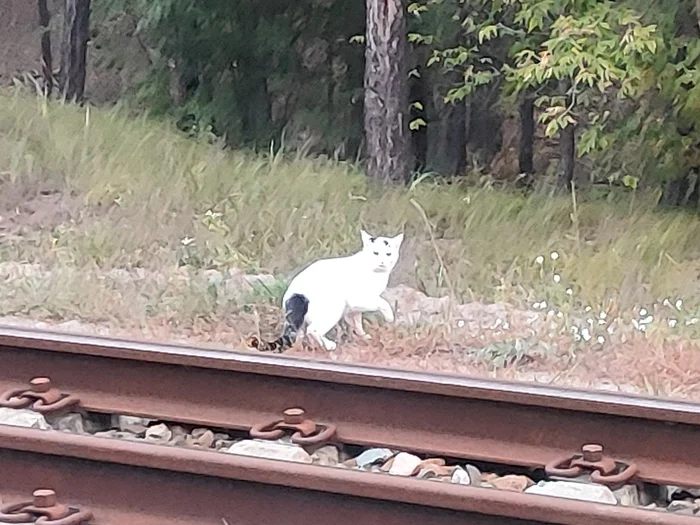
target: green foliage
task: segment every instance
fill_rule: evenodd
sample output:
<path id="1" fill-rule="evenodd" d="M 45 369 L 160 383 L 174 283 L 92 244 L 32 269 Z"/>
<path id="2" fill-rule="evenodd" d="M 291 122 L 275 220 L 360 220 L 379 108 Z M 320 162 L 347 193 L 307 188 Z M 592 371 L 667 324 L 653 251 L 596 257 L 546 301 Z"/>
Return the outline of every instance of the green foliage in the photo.
<path id="1" fill-rule="evenodd" d="M 234 146 L 257 146 L 265 149 L 283 142 L 309 142 L 317 151 L 329 153 L 340 147 L 352 156 L 361 134 L 361 123 L 356 117 L 356 87 L 362 80 L 362 49 L 350 42 L 352 36 L 362 32 L 363 13 L 338 0 L 285 2 L 278 0 L 245 0 L 233 3 L 223 0 L 196 2 L 192 0 L 108 0 L 100 8 L 99 15 L 105 18 L 127 10 L 139 21 L 137 31 L 149 48 L 153 66 L 137 97 L 155 113 L 166 113 L 180 121 L 180 126 L 195 133 L 212 132 Z"/>
<path id="2" fill-rule="evenodd" d="M 657 185 L 700 168 L 700 104 L 700 37 L 693 0 L 416 0 L 407 6 L 409 40 L 415 62 L 409 65 L 409 81 L 424 94 L 411 98 L 409 128 L 416 132 L 430 126 L 435 111 L 425 94 L 439 94 L 445 102 L 499 100 L 505 108 L 528 98 L 535 100 L 538 132 L 555 140 L 562 129 L 575 125 L 577 154 L 592 178 L 623 182 L 624 177 L 634 177 L 640 187 Z M 362 108 L 364 16 L 363 4 L 334 0 L 301 0 L 297 2 L 245 0 L 241 2 L 178 0 L 108 0 L 97 5 L 95 16 L 105 19 L 115 12 L 131 12 L 139 21 L 138 33 L 149 48 L 154 66 L 138 95 L 153 113 L 173 115 L 193 135 L 224 136 L 229 144 L 269 148 L 270 144 L 352 158 L 358 152 L 362 136 Z"/>
<path id="3" fill-rule="evenodd" d="M 694 124 L 700 117 L 700 43 L 692 0 L 650 0 L 617 2 L 593 0 L 426 0 L 410 5 L 409 12 L 416 15 L 412 30 L 422 35 L 422 43 L 432 41 L 431 52 L 425 63 L 427 67 L 439 68 L 457 81 L 445 91 L 445 100 L 452 103 L 476 96 L 484 89 L 498 89 L 503 101 L 511 104 L 525 97 L 534 97 L 538 123 L 547 137 L 554 138 L 567 126 L 576 126 L 578 156 L 597 161 L 591 175 L 613 180 L 631 175 L 638 181 L 661 182 L 700 166 L 700 128 L 696 132 Z"/>

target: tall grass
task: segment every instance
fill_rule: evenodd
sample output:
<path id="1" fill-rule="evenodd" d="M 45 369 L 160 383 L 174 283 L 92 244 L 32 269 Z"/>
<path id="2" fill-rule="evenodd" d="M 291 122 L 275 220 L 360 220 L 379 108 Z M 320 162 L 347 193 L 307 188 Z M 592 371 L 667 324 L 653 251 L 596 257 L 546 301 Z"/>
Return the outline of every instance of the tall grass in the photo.
<path id="1" fill-rule="evenodd" d="M 654 298 L 682 295 L 688 300 L 700 295 L 697 285 L 700 221 L 683 213 L 658 213 L 650 200 L 639 194 L 631 206 L 627 195 L 595 200 L 578 195 L 575 209 L 570 197 L 526 196 L 506 191 L 423 181 L 409 188 L 372 188 L 352 164 L 291 157 L 278 153 L 258 154 L 225 151 L 222 147 L 185 138 L 165 123 L 129 116 L 125 111 L 76 108 L 13 94 L 0 95 L 0 169 L 2 193 L 14 186 L 55 190 L 78 200 L 73 220 L 6 240 L 0 246 L 1 257 L 55 265 L 156 268 L 186 264 L 203 268 L 237 267 L 253 271 L 288 272 L 316 257 L 342 253 L 358 248 L 360 225 L 378 234 L 393 234 L 404 228 L 407 240 L 396 279 L 432 294 L 448 293 L 446 273 L 452 282 L 452 290 L 463 299 L 532 301 L 551 288 L 550 273 L 562 276 L 561 287 L 574 287 L 579 300 L 597 305 L 612 299 L 621 306 L 632 306 Z M 20 205 L 0 196 L 0 215 Z M 549 265 L 545 271 L 533 261 L 542 254 Z M 549 257 L 553 251 L 561 256 L 554 262 Z"/>

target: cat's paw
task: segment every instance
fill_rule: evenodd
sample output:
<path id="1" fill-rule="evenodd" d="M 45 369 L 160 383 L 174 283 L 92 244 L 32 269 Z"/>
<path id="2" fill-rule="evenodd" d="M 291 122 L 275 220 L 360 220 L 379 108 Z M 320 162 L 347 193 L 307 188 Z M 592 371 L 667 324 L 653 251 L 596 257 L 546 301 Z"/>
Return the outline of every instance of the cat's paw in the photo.
<path id="1" fill-rule="evenodd" d="M 333 351 L 337 348 L 337 344 L 334 342 L 329 340 L 324 342 L 324 346 L 327 351 Z"/>
<path id="2" fill-rule="evenodd" d="M 361 333 L 361 337 L 366 340 L 372 340 L 372 336 L 370 334 L 366 333 L 362 334 Z"/>

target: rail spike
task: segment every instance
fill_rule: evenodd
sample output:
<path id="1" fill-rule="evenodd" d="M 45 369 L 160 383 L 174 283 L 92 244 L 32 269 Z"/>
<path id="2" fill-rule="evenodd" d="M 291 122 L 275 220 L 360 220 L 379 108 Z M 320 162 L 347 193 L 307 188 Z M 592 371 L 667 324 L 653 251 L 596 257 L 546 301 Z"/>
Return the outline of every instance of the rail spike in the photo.
<path id="1" fill-rule="evenodd" d="M 573 478 L 580 476 L 586 471 L 590 472 L 591 481 L 611 486 L 617 486 L 626 484 L 637 474 L 638 468 L 635 463 L 622 463 L 604 455 L 602 446 L 598 444 L 586 444 L 581 448 L 581 453 L 568 457 L 554 459 L 545 466 L 545 472 L 550 476 Z"/>
<path id="2" fill-rule="evenodd" d="M 294 431 L 291 437 L 292 442 L 299 445 L 317 445 L 328 442 L 333 439 L 336 433 L 336 427 L 330 424 L 324 425 L 318 425 L 312 420 L 307 418 L 305 410 L 297 407 L 284 410 L 283 415 L 283 419 L 267 423 L 259 424 L 252 426 L 249 433 L 252 438 L 260 439 L 275 440 L 280 438 L 288 431 Z"/>
<path id="3" fill-rule="evenodd" d="M 79 404 L 80 400 L 77 396 L 62 393 L 57 389 L 53 387 L 50 378 L 46 377 L 35 377 L 30 380 L 28 388 L 23 388 L 11 389 L 0 394 L 0 407 L 11 408 L 29 408 L 37 412 L 44 414 L 53 413 L 68 407 Z"/>
<path id="4" fill-rule="evenodd" d="M 94 516 L 90 510 L 83 510 L 59 503 L 55 491 L 48 489 L 38 489 L 33 492 L 33 500 L 0 506 L 0 522 L 7 523 L 34 523 L 38 525 L 78 525 L 85 524 Z"/>

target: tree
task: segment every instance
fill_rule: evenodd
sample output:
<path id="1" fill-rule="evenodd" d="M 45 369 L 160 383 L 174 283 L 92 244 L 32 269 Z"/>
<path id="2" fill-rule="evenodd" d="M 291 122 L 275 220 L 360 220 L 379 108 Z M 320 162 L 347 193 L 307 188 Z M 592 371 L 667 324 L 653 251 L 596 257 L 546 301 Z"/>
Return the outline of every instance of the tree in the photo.
<path id="1" fill-rule="evenodd" d="M 364 123 L 367 163 L 366 172 L 371 179 L 382 182 L 395 181 L 408 181 L 413 167 L 408 123 L 409 117 L 407 55 L 408 47 L 406 29 L 405 7 L 402 0 L 367 0 L 366 11 L 364 98 Z"/>
<path id="2" fill-rule="evenodd" d="M 61 47 L 60 86 L 61 95 L 67 100 L 81 102 L 84 96 L 86 73 L 87 47 L 89 39 L 90 7 L 91 0 L 65 0 L 64 24 Z"/>
<path id="3" fill-rule="evenodd" d="M 49 27 L 51 16 L 47 4 L 47 0 L 38 0 L 38 8 L 39 20 L 42 31 L 41 40 L 42 70 L 42 75 L 44 79 L 44 89 L 45 95 L 50 96 L 53 90 L 54 84 L 53 67 L 53 63 L 51 45 L 51 39 Z"/>

